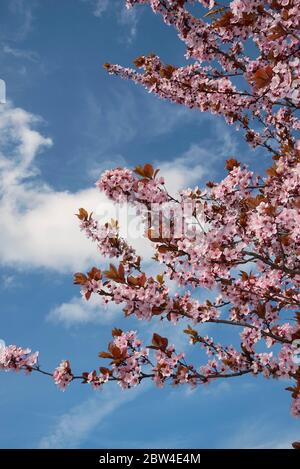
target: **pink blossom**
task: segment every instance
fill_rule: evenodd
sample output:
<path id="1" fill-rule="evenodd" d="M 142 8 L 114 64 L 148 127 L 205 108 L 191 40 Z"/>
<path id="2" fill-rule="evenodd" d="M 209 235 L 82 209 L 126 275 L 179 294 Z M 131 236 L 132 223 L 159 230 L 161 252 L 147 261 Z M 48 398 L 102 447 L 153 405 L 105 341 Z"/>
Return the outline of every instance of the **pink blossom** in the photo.
<path id="1" fill-rule="evenodd" d="M 73 379 L 73 375 L 70 366 L 70 362 L 67 360 L 63 360 L 59 365 L 54 371 L 53 374 L 53 378 L 56 385 L 64 392 L 66 388 L 70 383 Z"/>

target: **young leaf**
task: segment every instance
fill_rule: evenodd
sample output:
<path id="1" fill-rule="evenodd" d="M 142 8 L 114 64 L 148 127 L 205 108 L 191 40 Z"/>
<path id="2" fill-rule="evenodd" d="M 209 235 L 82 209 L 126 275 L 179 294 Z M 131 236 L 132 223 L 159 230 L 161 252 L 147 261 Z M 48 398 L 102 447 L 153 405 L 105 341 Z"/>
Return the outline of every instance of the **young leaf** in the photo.
<path id="1" fill-rule="evenodd" d="M 73 283 L 76 284 L 81 285 L 85 285 L 87 283 L 88 279 L 86 275 L 78 272 L 74 274 L 74 279 Z"/>
<path id="2" fill-rule="evenodd" d="M 77 214 L 75 214 L 79 219 L 84 221 L 88 219 L 88 212 L 83 208 L 79 208 L 79 213 Z"/>

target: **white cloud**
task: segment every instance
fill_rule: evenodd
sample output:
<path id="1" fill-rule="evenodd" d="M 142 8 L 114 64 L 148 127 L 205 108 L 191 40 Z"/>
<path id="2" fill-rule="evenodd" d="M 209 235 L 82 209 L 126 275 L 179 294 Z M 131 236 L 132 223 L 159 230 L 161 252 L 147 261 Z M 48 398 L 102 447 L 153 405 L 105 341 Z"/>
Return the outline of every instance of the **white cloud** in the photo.
<path id="1" fill-rule="evenodd" d="M 127 228 L 128 214 L 124 208 L 120 209 L 107 200 L 96 188 L 84 189 L 73 193 L 65 191 L 56 191 L 36 178 L 39 173 L 35 160 L 38 154 L 52 145 L 52 140 L 43 135 L 34 128 L 42 122 L 38 117 L 9 104 L 0 107 L 0 130 L 1 134 L 0 153 L 0 214 L 2 222 L 0 253 L 0 263 L 24 268 L 42 267 L 64 272 L 83 270 L 101 259 L 97 255 L 96 246 L 88 240 L 79 229 L 77 220 L 74 215 L 81 206 L 95 213 L 102 221 L 121 216 L 121 227 L 124 233 L 146 260 L 150 260 L 153 254 L 150 241 L 140 236 L 134 212 L 130 213 L 130 227 L 136 226 L 137 233 L 129 236 L 126 232 Z M 203 176 L 202 164 L 195 162 L 197 147 L 192 147 L 183 157 L 167 162 L 160 162 L 163 171 L 171 176 L 173 190 L 195 182 Z"/>
<path id="2" fill-rule="evenodd" d="M 157 162 L 157 166 L 160 168 L 160 175 L 165 176 L 166 186 L 171 195 L 175 196 L 178 190 L 190 186 L 197 185 L 204 182 L 202 178 L 210 172 L 211 174 L 211 168 L 208 164 L 205 169 L 205 161 L 207 161 L 207 151 L 203 149 L 200 145 L 192 144 L 188 150 L 181 156 L 171 161 Z"/>
<path id="3" fill-rule="evenodd" d="M 116 207 L 94 188 L 81 190 L 73 193 L 54 190 L 34 177 L 39 173 L 35 161 L 38 154 L 52 145 L 52 140 L 45 137 L 33 128 L 42 121 L 33 115 L 8 103 L 0 107 L 0 130 L 1 134 L 0 153 L 0 215 L 2 222 L 0 254 L 0 262 L 5 265 L 11 265 L 23 268 L 40 267 L 48 268 L 63 272 L 82 270 L 88 267 L 96 261 L 101 262 L 101 257 L 97 253 L 96 246 L 84 237 L 78 226 L 78 221 L 74 215 L 81 206 L 101 217 L 105 220 L 117 217 Z M 135 243 L 143 251 L 147 242 L 144 238 Z M 146 254 L 151 256 L 148 248 Z"/>
<path id="4" fill-rule="evenodd" d="M 65 302 L 51 310 L 48 315 L 47 318 L 50 322 L 61 323 L 68 327 L 90 323 L 95 323 L 103 325 L 110 324 L 115 320 L 117 315 L 121 316 L 121 305 L 115 305 L 113 302 L 108 305 L 103 305 L 100 297 L 93 294 L 89 301 L 87 301 L 80 296 L 74 297 L 68 302 Z"/>
<path id="5" fill-rule="evenodd" d="M 114 387 L 110 386 L 99 391 L 99 394 L 74 407 L 68 412 L 64 414 L 58 419 L 57 423 L 48 435 L 44 436 L 41 440 L 38 446 L 43 449 L 78 448 L 95 428 L 101 424 L 109 415 L 113 413 L 121 406 L 137 398 L 140 394 L 146 390 L 148 386 L 144 385 L 127 391 L 121 391 L 117 385 Z M 96 447 L 102 447 L 101 440 Z"/>
<path id="6" fill-rule="evenodd" d="M 74 269 L 80 265 L 84 266 L 95 254 L 95 247 L 88 242 L 78 228 L 74 214 L 83 203 L 90 209 L 96 198 L 96 189 L 91 189 L 80 191 L 74 194 L 66 192 L 56 192 L 46 185 L 33 178 L 39 173 L 34 160 L 40 152 L 52 146 L 52 140 L 45 137 L 34 128 L 42 120 L 33 115 L 8 103 L 0 108 L 0 130 L 1 134 L 0 153 L 0 215 L 2 222 L 1 233 L 0 260 L 3 264 L 20 266 L 24 268 L 33 267 L 45 267 L 61 271 Z"/>

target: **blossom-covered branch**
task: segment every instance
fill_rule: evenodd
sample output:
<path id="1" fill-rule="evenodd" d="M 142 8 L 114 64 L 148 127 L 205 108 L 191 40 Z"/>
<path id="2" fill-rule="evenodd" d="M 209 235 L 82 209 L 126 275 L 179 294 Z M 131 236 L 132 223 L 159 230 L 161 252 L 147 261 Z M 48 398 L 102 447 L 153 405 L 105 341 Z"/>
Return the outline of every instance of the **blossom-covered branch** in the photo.
<path id="1" fill-rule="evenodd" d="M 196 362 L 170 345 L 168 339 L 155 333 L 149 346 L 144 346 L 135 332 L 114 329 L 107 351 L 100 352 L 100 358 L 110 361 L 109 365 L 76 375 L 72 371 L 69 360 L 63 360 L 53 373 L 42 370 L 30 350 L 12 346 L 2 349 L 0 357 L 0 369 L 41 373 L 51 376 L 61 390 L 77 379 L 98 389 L 110 381 L 116 381 L 124 388 L 130 388 L 149 378 L 161 387 L 167 382 L 197 386 L 217 379 L 239 377 L 246 374 L 291 380 L 292 414 L 300 416 L 300 372 L 297 348 L 300 338 L 300 182 L 299 99 L 300 95 L 299 0 L 236 0 L 220 5 L 212 0 L 127 0 L 128 7 L 140 4 L 149 4 L 155 13 L 161 14 L 165 23 L 175 28 L 186 47 L 187 66 L 167 65 L 155 54 L 139 56 L 134 62 L 136 69 L 106 64 L 108 72 L 133 80 L 159 96 L 185 106 L 220 115 L 243 132 L 246 140 L 252 147 L 260 146 L 271 160 L 265 173 L 256 174 L 236 158 L 230 157 L 226 163 L 227 176 L 220 182 L 208 181 L 206 187 L 187 188 L 178 192 L 178 197 L 171 196 L 159 171 L 150 164 L 138 165 L 135 169 L 119 168 L 103 172 L 96 186 L 117 204 L 129 203 L 135 208 L 145 226 L 145 236 L 152 244 L 160 274 L 149 275 L 141 257 L 120 234 L 118 221 L 112 220 L 101 226 L 92 214 L 80 207 L 77 217 L 86 236 L 96 243 L 101 254 L 111 259 L 106 271 L 95 266 L 86 273 L 76 272 L 74 279 L 86 301 L 95 294 L 101 297 L 104 304 L 111 302 L 121 306 L 125 315 L 148 321 L 158 318 L 178 325 L 199 353 Z M 233 344 L 220 342 L 200 332 L 202 325 L 207 323 L 232 329 Z M 173 295 L 168 286 L 172 281 L 178 291 Z M 208 291 L 210 299 L 200 301 Z"/>

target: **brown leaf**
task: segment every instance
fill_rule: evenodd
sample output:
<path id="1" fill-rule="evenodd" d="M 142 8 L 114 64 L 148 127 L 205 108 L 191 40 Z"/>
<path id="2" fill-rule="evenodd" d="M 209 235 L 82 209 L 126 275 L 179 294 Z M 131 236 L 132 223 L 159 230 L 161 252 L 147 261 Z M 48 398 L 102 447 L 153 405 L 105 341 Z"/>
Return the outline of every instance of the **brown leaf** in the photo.
<path id="1" fill-rule="evenodd" d="M 86 300 L 89 300 L 91 296 L 92 292 L 90 290 L 86 292 L 85 295 Z"/>
<path id="2" fill-rule="evenodd" d="M 113 358 L 112 354 L 107 352 L 101 352 L 97 355 L 101 358 Z"/>
<path id="3" fill-rule="evenodd" d="M 252 209 L 253 209 L 259 206 L 261 202 L 265 201 L 265 199 L 263 195 L 259 194 L 255 196 L 257 197 L 247 197 L 245 200 L 246 206 Z"/>
<path id="4" fill-rule="evenodd" d="M 292 340 L 300 339 L 300 327 L 297 331 L 292 334 Z"/>
<path id="5" fill-rule="evenodd" d="M 187 328 L 187 330 L 186 328 L 183 332 L 186 334 L 188 334 L 194 337 L 195 339 L 198 335 L 198 332 L 196 330 L 192 329 L 192 328 L 189 324 Z"/>
<path id="6" fill-rule="evenodd" d="M 284 29 L 280 23 L 270 29 L 270 31 L 267 36 L 268 41 L 270 41 L 278 39 L 286 35 L 285 29 Z"/>
<path id="7" fill-rule="evenodd" d="M 254 24 L 257 18 L 257 15 L 254 13 L 246 13 L 244 12 L 242 16 L 242 19 L 240 23 L 243 26 L 250 26 Z"/>
<path id="8" fill-rule="evenodd" d="M 297 441 L 292 443 L 292 447 L 295 449 L 300 449 L 300 441 Z"/>
<path id="9" fill-rule="evenodd" d="M 130 286 L 137 286 L 138 284 L 138 279 L 137 277 L 129 276 L 128 275 L 127 282 Z"/>
<path id="10" fill-rule="evenodd" d="M 117 268 L 112 264 L 110 264 L 110 268 L 109 270 L 104 272 L 105 276 L 109 279 L 113 280 L 120 283 L 124 283 L 125 282 L 124 271 L 124 266 L 121 264 L 120 264 L 118 271 Z M 123 266 L 121 267 L 120 267 L 121 265 Z"/>
<path id="11" fill-rule="evenodd" d="M 157 280 L 160 285 L 163 285 L 164 283 L 164 278 L 163 274 L 158 274 L 156 277 Z"/>
<path id="12" fill-rule="evenodd" d="M 277 176 L 276 167 L 277 169 L 275 162 L 274 165 L 271 167 L 267 168 L 266 172 L 268 176 L 272 177 L 276 177 Z"/>
<path id="13" fill-rule="evenodd" d="M 263 304 L 259 303 L 256 308 L 257 315 L 262 319 L 266 318 L 265 317 L 266 312 L 266 308 L 265 304 Z"/>
<path id="14" fill-rule="evenodd" d="M 133 64 L 137 67 L 140 68 L 144 66 L 145 64 L 145 58 L 144 56 L 141 56 L 137 57 L 137 58 L 133 60 Z"/>
<path id="15" fill-rule="evenodd" d="M 228 171 L 232 171 L 235 167 L 240 166 L 240 164 L 236 159 L 232 158 L 227 160 L 226 161 L 226 168 Z"/>
<path id="16" fill-rule="evenodd" d="M 139 165 L 135 167 L 134 172 L 139 175 L 143 177 L 144 177 L 144 171 L 142 166 Z"/>
<path id="17" fill-rule="evenodd" d="M 121 336 L 123 332 L 122 330 L 117 328 L 113 328 L 112 332 L 112 336 L 114 337 Z"/>
<path id="18" fill-rule="evenodd" d="M 231 25 L 231 20 L 234 16 L 232 12 L 230 11 L 228 11 L 226 12 L 212 24 L 213 28 L 227 27 Z"/>
<path id="19" fill-rule="evenodd" d="M 74 275 L 74 279 L 73 283 L 76 284 L 81 285 L 85 285 L 87 283 L 88 279 L 86 275 L 82 273 L 75 273 Z"/>
<path id="20" fill-rule="evenodd" d="M 83 208 L 79 208 L 79 212 L 78 214 L 74 214 L 81 220 L 85 220 L 84 221 L 88 219 L 88 212 Z"/>
<path id="21" fill-rule="evenodd" d="M 249 277 L 247 272 L 243 271 L 241 271 L 241 278 L 243 282 L 247 281 Z"/>
<path id="22" fill-rule="evenodd" d="M 258 69 L 253 75 L 253 79 L 255 83 L 255 87 L 258 89 L 261 89 L 265 87 L 270 83 L 272 79 L 273 71 L 272 67 L 269 65 L 265 67 Z"/>
<path id="23" fill-rule="evenodd" d="M 160 315 L 164 310 L 164 308 L 156 306 L 154 306 L 153 305 L 152 310 L 151 312 L 153 316 L 158 315 Z"/>
<path id="24" fill-rule="evenodd" d="M 148 179 L 152 179 L 154 174 L 154 169 L 152 165 L 147 163 L 143 167 L 139 165 L 134 169 L 134 172 L 144 178 Z"/>
<path id="25" fill-rule="evenodd" d="M 139 286 L 143 287 L 145 284 L 147 280 L 146 274 L 144 273 L 142 273 L 138 278 L 138 282 Z"/>
<path id="26" fill-rule="evenodd" d="M 164 245 L 160 245 L 160 247 L 159 245 L 157 249 L 158 251 L 158 252 L 163 254 L 168 252 L 169 250 L 169 248 L 168 247 Z"/>
<path id="27" fill-rule="evenodd" d="M 167 65 L 167 66 L 161 68 L 159 72 L 162 78 L 171 79 L 171 78 L 173 74 L 176 70 L 176 67 L 175 67 L 171 65 Z"/>
<path id="28" fill-rule="evenodd" d="M 101 279 L 102 277 L 101 272 L 102 271 L 95 267 L 93 267 L 89 273 L 88 271 L 88 276 L 90 280 L 95 280 L 97 281 Z"/>
<path id="29" fill-rule="evenodd" d="M 105 367 L 101 367 L 99 368 L 100 372 L 104 375 L 108 375 L 106 374 L 110 375 L 111 371 L 107 368 Z"/>
<path id="30" fill-rule="evenodd" d="M 115 345 L 114 343 L 110 343 L 108 349 L 109 351 L 112 355 L 114 359 L 119 359 L 121 358 L 123 354 L 120 348 Z"/>
<path id="31" fill-rule="evenodd" d="M 121 262 L 118 269 L 119 282 L 124 283 L 125 283 L 125 273 L 124 266 Z"/>
<path id="32" fill-rule="evenodd" d="M 161 349 L 159 350 L 165 351 L 168 345 L 168 339 L 159 335 L 160 334 L 154 333 L 152 337 L 152 346 L 148 347 L 150 348 Z"/>
<path id="33" fill-rule="evenodd" d="M 210 11 L 203 16 L 206 17 L 217 14 L 224 11 L 225 8 L 223 7 L 221 7 Z"/>

